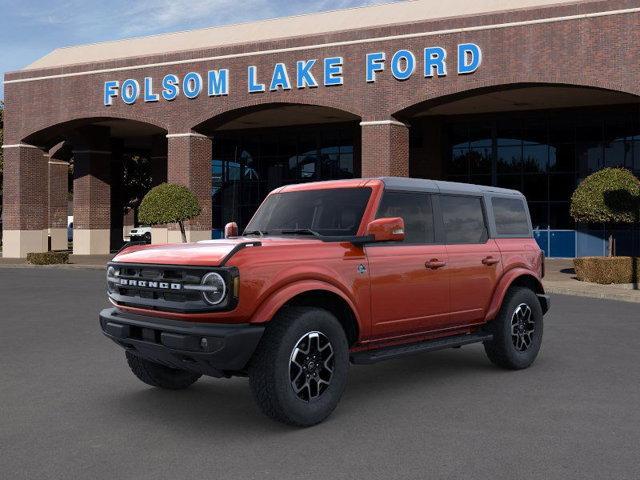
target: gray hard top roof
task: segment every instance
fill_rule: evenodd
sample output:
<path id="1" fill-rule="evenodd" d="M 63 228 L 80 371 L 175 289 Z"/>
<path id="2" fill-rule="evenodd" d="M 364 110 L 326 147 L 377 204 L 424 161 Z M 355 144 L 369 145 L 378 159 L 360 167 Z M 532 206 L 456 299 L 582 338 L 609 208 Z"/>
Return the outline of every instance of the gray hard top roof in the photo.
<path id="1" fill-rule="evenodd" d="M 519 191 L 489 186 L 485 186 L 465 183 L 451 182 L 436 180 L 423 179 L 400 177 L 380 177 L 379 180 L 382 180 L 386 188 L 397 190 L 401 190 L 422 191 L 436 193 L 459 194 L 475 195 L 494 194 L 505 196 L 514 196 L 523 197 L 523 194 Z"/>

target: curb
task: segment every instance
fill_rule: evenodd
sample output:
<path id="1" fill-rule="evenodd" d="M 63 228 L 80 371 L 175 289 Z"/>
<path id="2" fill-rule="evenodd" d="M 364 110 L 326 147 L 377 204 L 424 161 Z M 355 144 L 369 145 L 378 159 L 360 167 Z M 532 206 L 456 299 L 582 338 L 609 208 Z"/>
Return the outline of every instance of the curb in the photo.
<path id="1" fill-rule="evenodd" d="M 102 270 L 106 269 L 106 265 L 90 265 L 68 264 L 39 265 L 35 265 L 23 263 L 19 264 L 0 264 L 0 269 L 35 269 L 39 268 L 50 269 L 60 269 L 73 270 L 77 269 L 98 270 Z"/>
<path id="2" fill-rule="evenodd" d="M 569 288 L 545 284 L 544 287 L 546 293 L 566 295 L 577 296 L 589 298 L 610 300 L 621 301 L 631 303 L 640 303 L 640 294 L 636 295 L 630 295 L 625 293 L 609 292 L 593 292 L 581 290 L 576 290 Z"/>

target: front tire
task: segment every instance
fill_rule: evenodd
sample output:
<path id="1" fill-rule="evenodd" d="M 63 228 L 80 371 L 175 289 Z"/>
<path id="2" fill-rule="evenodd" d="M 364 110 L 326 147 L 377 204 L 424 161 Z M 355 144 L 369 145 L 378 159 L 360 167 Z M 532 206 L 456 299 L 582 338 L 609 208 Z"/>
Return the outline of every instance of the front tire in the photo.
<path id="1" fill-rule="evenodd" d="M 281 311 L 267 327 L 250 363 L 249 370 L 250 388 L 261 411 L 272 419 L 291 425 L 306 427 L 320 423 L 329 416 L 336 407 L 345 389 L 349 363 L 348 352 L 349 348 L 345 333 L 335 316 L 323 309 L 307 307 L 288 307 Z"/>
<path id="2" fill-rule="evenodd" d="M 129 351 L 125 352 L 128 365 L 136 377 L 143 382 L 151 386 L 171 390 L 179 390 L 187 388 L 199 379 L 201 375 L 191 372 L 183 370 L 170 368 L 165 366 L 145 359 L 136 355 Z"/>
<path id="3" fill-rule="evenodd" d="M 541 346 L 543 331 L 543 315 L 540 303 L 535 293 L 529 289 L 520 287 L 514 287 L 507 292 L 501 308 L 496 318 L 488 324 L 488 331 L 493 334 L 493 340 L 484 343 L 485 352 L 492 363 L 500 367 L 514 370 L 527 368 L 535 361 Z"/>

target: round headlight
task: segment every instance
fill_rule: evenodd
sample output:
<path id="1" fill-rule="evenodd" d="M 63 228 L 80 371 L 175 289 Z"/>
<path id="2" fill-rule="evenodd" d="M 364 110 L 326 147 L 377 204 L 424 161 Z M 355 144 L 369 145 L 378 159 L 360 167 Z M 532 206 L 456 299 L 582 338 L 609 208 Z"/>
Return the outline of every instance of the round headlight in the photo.
<path id="1" fill-rule="evenodd" d="M 215 272 L 210 272 L 204 276 L 201 282 L 202 286 L 207 288 L 202 291 L 203 298 L 206 302 L 212 305 L 216 305 L 222 302 L 226 295 L 226 285 L 224 280 L 221 275 Z"/>
<path id="2" fill-rule="evenodd" d="M 118 274 L 116 270 L 113 266 L 109 266 L 107 270 L 107 285 L 109 293 L 114 291 L 113 278 Z"/>

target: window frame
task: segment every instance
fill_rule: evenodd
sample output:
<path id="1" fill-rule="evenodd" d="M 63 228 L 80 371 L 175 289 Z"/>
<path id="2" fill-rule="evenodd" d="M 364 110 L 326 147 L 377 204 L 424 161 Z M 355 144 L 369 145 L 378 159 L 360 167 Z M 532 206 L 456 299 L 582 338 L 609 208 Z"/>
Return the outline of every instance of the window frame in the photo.
<path id="1" fill-rule="evenodd" d="M 444 209 L 440 204 L 440 220 L 442 227 L 443 242 L 447 245 L 484 245 L 489 242 L 489 240 L 493 238 L 493 232 L 495 232 L 495 225 L 490 225 L 487 213 L 486 195 L 481 193 L 477 194 L 455 193 L 442 193 L 438 195 L 439 197 L 439 204 L 441 197 L 456 197 L 473 198 L 479 200 L 483 218 L 484 227 L 486 234 L 486 238 L 484 242 L 449 242 L 447 238 L 445 222 L 444 221 Z"/>
<path id="2" fill-rule="evenodd" d="M 406 195 L 424 195 L 430 197 L 433 222 L 434 240 L 431 242 L 410 243 L 405 241 L 399 242 L 395 241 L 391 242 L 368 243 L 367 247 L 376 246 L 396 246 L 433 246 L 444 245 L 443 230 L 441 229 L 442 223 L 440 212 L 439 198 L 439 194 L 434 192 L 426 191 L 385 188 L 381 196 L 375 211 L 373 219 L 384 218 L 378 216 L 380 209 L 383 204 L 385 194 L 390 193 Z"/>

